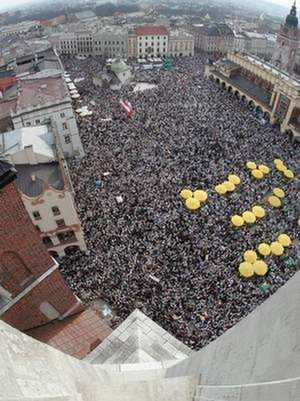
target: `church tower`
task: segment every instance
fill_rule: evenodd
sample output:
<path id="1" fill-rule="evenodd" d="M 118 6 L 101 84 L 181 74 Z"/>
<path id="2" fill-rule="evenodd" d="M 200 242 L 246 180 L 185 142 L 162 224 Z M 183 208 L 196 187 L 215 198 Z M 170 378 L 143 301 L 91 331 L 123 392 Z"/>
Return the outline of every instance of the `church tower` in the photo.
<path id="1" fill-rule="evenodd" d="M 294 71 L 296 65 L 297 57 L 297 53 L 299 46 L 300 35 L 298 27 L 298 21 L 296 7 L 296 0 L 286 18 L 285 23 L 281 25 L 280 29 L 277 35 L 276 49 L 274 53 L 273 61 L 275 65 L 288 72 L 291 73 Z"/>

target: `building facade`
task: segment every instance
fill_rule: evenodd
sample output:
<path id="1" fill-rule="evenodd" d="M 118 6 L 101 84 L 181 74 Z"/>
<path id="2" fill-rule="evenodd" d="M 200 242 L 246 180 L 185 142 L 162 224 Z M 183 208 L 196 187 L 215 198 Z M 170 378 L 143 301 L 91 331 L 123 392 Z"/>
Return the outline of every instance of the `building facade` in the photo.
<path id="1" fill-rule="evenodd" d="M 26 211 L 15 184 L 17 174 L 15 169 L 8 163 L 0 162 L 0 187 L 1 191 L 0 208 L 6 213 L 1 213 L 0 220 L 0 318 L 14 327 L 22 331 L 46 324 L 54 320 L 64 318 L 82 310 L 81 302 L 66 285 L 58 269 L 58 264 L 48 253 L 42 242 L 38 233 Z"/>
<path id="2" fill-rule="evenodd" d="M 117 27 L 111 26 L 107 26 L 96 32 L 93 36 L 93 53 L 96 57 L 101 55 L 105 57 L 112 58 L 119 57 L 123 58 L 127 57 L 128 51 L 128 35 L 127 30 Z"/>
<path id="3" fill-rule="evenodd" d="M 65 82 L 62 77 L 50 77 L 39 79 L 23 79 L 18 81 L 18 93 L 15 110 L 11 114 L 14 129 L 18 129 L 22 127 L 28 127 L 46 124 L 52 125 L 53 129 L 58 133 L 57 138 L 57 146 L 62 149 L 65 157 L 70 157 L 75 156 L 82 157 L 84 153 L 82 146 L 69 92 Z"/>
<path id="4" fill-rule="evenodd" d="M 137 58 L 154 57 L 168 56 L 169 37 L 169 33 L 165 26 L 158 26 L 147 25 L 143 26 L 140 26 L 135 29 L 137 40 Z"/>
<path id="5" fill-rule="evenodd" d="M 18 171 L 18 176 L 16 183 L 24 205 L 44 244 L 52 256 L 57 257 L 76 249 L 86 252 L 86 246 L 79 218 L 76 211 L 72 187 L 66 162 L 58 159 L 55 149 L 55 142 L 52 132 L 48 132 L 48 126 L 33 127 L 23 128 L 0 135 L 0 155 L 16 167 Z"/>
<path id="6" fill-rule="evenodd" d="M 193 35 L 183 31 L 177 31 L 171 31 L 169 37 L 169 50 L 168 52 L 169 56 L 177 57 L 178 56 L 193 56 L 194 54 L 194 39 Z"/>
<path id="7" fill-rule="evenodd" d="M 205 69 L 205 76 L 238 98 L 245 102 L 263 116 L 264 119 L 280 127 L 281 132 L 293 135 L 296 141 L 300 141 L 300 81 L 288 74 L 252 55 L 242 55 L 229 53 L 226 60 L 221 60 L 216 63 L 207 65 Z"/>
<path id="8" fill-rule="evenodd" d="M 128 32 L 128 57 L 135 58 L 133 57 L 137 57 L 137 36 L 134 30 Z"/>

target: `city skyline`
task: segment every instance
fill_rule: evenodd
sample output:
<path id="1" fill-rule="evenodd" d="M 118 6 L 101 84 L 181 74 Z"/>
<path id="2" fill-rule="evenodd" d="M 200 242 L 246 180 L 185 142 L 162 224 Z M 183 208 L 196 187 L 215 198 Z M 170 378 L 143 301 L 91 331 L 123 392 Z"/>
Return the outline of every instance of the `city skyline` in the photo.
<path id="1" fill-rule="evenodd" d="M 9 6 L 6 4 L 2 6 L 0 4 L 0 10 L 2 10 L 14 7 L 21 6 L 28 4 L 32 2 L 32 0 L 12 0 L 9 2 Z M 271 3 L 284 6 L 290 6 L 294 3 L 293 2 L 292 0 L 266 0 L 270 3 Z M 37 2 L 37 1 L 38 0 L 34 1 Z"/>

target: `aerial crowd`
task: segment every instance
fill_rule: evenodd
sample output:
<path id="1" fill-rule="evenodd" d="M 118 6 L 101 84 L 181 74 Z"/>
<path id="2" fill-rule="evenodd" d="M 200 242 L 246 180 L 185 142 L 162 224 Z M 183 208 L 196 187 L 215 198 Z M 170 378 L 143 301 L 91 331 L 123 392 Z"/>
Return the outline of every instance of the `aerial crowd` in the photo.
<path id="1" fill-rule="evenodd" d="M 72 290 L 87 302 L 97 299 L 103 299 L 114 311 L 113 328 L 122 322 L 134 309 L 138 308 L 172 334 L 192 348 L 199 349 L 234 325 L 287 281 L 295 272 L 296 268 L 287 268 L 283 257 L 270 256 L 266 258 L 269 270 L 266 276 L 247 279 L 240 277 L 238 267 L 247 249 L 256 249 L 260 242 L 272 243 L 280 233 L 287 233 L 293 240 L 292 246 L 286 250 L 285 257 L 299 262 L 298 248 L 300 150 L 299 144 L 257 116 L 249 107 L 214 83 L 204 78 L 205 57 L 198 56 L 174 60 L 174 68 L 134 72 L 133 81 L 157 84 L 155 89 L 133 92 L 134 83 L 116 92 L 96 87 L 92 84 L 92 76 L 101 69 L 102 61 L 93 57 L 86 60 L 64 59 L 64 67 L 73 79 L 85 78 L 76 85 L 81 96 L 74 104 L 74 109 L 87 104 L 93 115 L 86 117 L 77 116 L 81 138 L 86 154 L 84 158 L 70 160 L 69 165 L 76 195 L 75 200 L 84 230 L 88 254 L 78 251 L 60 260 L 60 268 Z M 209 194 L 206 203 L 195 213 L 187 210 L 179 195 L 182 188 L 203 189 Z M 265 217 L 252 226 L 232 227 L 230 216 L 250 210 L 253 205 L 262 205 L 267 212 Z M 213 187 L 227 179 L 228 174 L 237 174 L 242 182 L 232 194 L 223 196 L 216 193 Z M 254 180 L 246 166 L 247 161 L 266 164 L 272 171 L 262 180 Z M 265 200 L 275 186 L 282 188 L 286 194 L 281 208 L 272 208 Z M 295 175 L 294 180 L 288 180 L 275 169 L 273 162 L 277 158 L 282 159 Z M 119 103 L 120 99 L 129 100 L 134 110 L 132 118 L 128 118 Z M 101 180 L 101 186 L 95 184 Z"/>

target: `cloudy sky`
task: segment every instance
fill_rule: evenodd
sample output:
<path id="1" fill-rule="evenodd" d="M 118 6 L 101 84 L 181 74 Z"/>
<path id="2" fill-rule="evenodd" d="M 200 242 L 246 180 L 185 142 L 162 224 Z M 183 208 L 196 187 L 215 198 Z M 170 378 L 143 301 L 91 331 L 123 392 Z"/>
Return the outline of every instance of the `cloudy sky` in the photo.
<path id="1" fill-rule="evenodd" d="M 22 4 L 23 4 L 29 1 L 30 0 L 9 0 L 8 2 L 4 1 L 5 5 L 5 8 L 9 7 L 8 6 L 9 4 L 10 8 L 12 6 L 16 6 Z M 292 4 L 293 0 L 267 0 L 267 1 L 278 4 L 282 5 L 289 6 Z M 4 8 L 4 4 L 1 5 L 1 0 L 0 1 L 0 8 Z"/>

